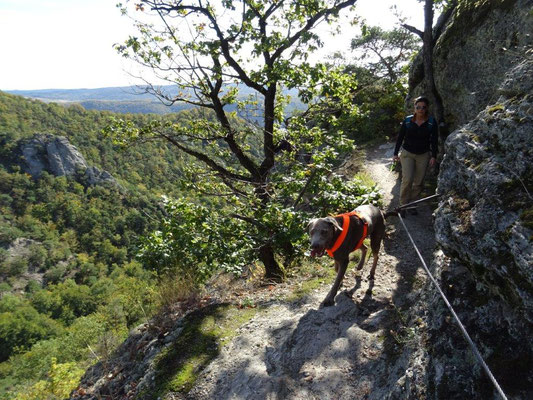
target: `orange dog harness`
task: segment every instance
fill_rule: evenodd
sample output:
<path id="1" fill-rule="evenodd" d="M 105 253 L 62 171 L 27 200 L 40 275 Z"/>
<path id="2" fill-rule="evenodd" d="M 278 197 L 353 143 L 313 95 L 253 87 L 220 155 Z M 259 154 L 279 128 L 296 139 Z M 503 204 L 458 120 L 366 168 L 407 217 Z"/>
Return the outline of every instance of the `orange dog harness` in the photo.
<path id="1" fill-rule="evenodd" d="M 367 235 L 368 223 L 355 211 L 350 212 L 342 214 L 337 216 L 338 217 L 342 216 L 343 218 L 342 232 L 337 239 L 332 248 L 326 250 L 329 256 L 333 258 L 335 253 L 343 243 L 346 237 L 350 224 L 350 216 L 355 216 L 364 222 L 363 229 L 363 233 L 360 239 L 353 250 L 349 251 L 352 252 L 360 248 L 363 242 Z"/>

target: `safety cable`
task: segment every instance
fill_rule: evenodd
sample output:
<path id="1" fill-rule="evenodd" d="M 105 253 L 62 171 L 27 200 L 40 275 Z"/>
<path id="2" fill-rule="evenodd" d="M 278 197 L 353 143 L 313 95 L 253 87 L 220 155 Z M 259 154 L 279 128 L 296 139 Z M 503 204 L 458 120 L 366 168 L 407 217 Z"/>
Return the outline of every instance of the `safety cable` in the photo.
<path id="1" fill-rule="evenodd" d="M 459 326 L 465 338 L 471 347 L 474 354 L 484 369 L 490 379 L 502 398 L 502 399 L 507 400 L 506 396 L 485 362 L 477 348 L 451 305 L 435 279 L 430 272 L 421 254 L 407 228 L 399 212 L 398 211 L 398 216 L 407 234 L 421 261 L 426 272 L 437 289 Z"/>
<path id="2" fill-rule="evenodd" d="M 402 209 L 411 208 L 410 206 L 412 206 L 419 203 L 424 202 L 437 197 L 442 196 L 439 194 L 435 194 L 430 196 L 417 200 L 404 205 L 401 205 L 394 210 L 396 212 L 397 212 Z"/>

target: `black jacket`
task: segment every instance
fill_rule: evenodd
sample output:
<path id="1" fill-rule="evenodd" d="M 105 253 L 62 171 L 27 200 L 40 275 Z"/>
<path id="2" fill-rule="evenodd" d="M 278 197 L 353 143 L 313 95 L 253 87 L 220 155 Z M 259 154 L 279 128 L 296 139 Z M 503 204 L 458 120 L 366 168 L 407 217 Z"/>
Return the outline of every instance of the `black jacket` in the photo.
<path id="1" fill-rule="evenodd" d="M 410 115 L 403 120 L 397 140 L 394 152 L 394 155 L 398 155 L 401 146 L 407 151 L 416 154 L 422 154 L 431 151 L 432 157 L 436 158 L 438 150 L 438 129 L 436 121 L 433 117 L 429 117 L 429 119 L 421 125 L 419 127 L 416 123 L 412 122 L 413 115 Z"/>

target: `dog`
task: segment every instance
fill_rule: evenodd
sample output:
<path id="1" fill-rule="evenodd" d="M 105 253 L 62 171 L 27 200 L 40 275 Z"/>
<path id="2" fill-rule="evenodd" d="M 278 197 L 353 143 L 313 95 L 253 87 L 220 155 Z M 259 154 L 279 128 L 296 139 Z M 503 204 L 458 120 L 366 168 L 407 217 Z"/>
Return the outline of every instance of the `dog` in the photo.
<path id="1" fill-rule="evenodd" d="M 396 213 L 390 212 L 385 214 L 378 208 L 372 205 L 364 205 L 358 207 L 352 212 L 333 217 L 317 218 L 310 221 L 307 228 L 310 237 L 311 257 L 321 257 L 326 251 L 334 259 L 337 276 L 328 294 L 320 306 L 325 307 L 334 305 L 334 300 L 345 274 L 349 260 L 349 254 L 360 248 L 362 252 L 357 269 L 362 270 L 368 248 L 362 243 L 366 236 L 370 236 L 370 245 L 373 256 L 373 261 L 369 277 L 374 280 L 380 246 L 385 234 L 385 218 Z M 355 288 L 348 292 L 352 295 Z"/>

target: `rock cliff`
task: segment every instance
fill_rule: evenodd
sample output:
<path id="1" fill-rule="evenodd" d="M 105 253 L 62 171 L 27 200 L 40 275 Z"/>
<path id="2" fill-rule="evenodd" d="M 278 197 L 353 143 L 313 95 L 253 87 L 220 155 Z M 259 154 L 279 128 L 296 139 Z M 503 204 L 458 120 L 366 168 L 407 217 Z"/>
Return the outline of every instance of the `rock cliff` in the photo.
<path id="1" fill-rule="evenodd" d="M 72 145 L 66 137 L 41 134 L 36 134 L 32 139 L 23 142 L 20 146 L 23 161 L 21 163 L 24 169 L 35 178 L 41 175 L 44 170 L 56 176 L 77 176 L 82 177 L 89 185 L 104 184 L 118 185 L 118 183 L 111 174 L 106 171 L 100 171 L 97 167 L 89 166 L 85 159 L 76 147 Z"/>
<path id="2" fill-rule="evenodd" d="M 480 111 L 490 104 L 495 103 L 499 96 L 498 91 L 508 71 L 521 62 L 533 43 L 533 17 L 531 13 L 533 0 L 489 0 L 467 1 L 462 0 L 458 5 L 448 22 L 434 49 L 434 72 L 436 84 L 444 104 L 444 117 L 451 131 L 474 119 Z M 424 76 L 419 59 L 411 66 L 409 79 L 411 99 L 427 92 L 422 82 Z M 411 101 L 409 101 L 409 111 L 411 108 Z"/>
<path id="3" fill-rule="evenodd" d="M 514 399 L 528 399 L 533 391 L 533 277 L 533 37 L 533 1 L 531 0 L 461 2 L 435 48 L 435 75 L 437 87 L 443 100 L 446 120 L 454 131 L 447 138 L 438 183 L 438 191 L 442 196 L 435 217 L 436 240 L 442 251 L 432 265 L 444 290 L 507 396 Z M 464 399 L 487 399 L 498 398 L 494 388 L 464 340 L 441 299 L 435 295 L 428 295 L 420 312 L 427 314 L 430 328 L 425 357 L 425 376 L 410 379 L 428 382 L 428 398 L 441 399 Z M 412 78 L 412 93 L 420 94 L 423 89 Z"/>

